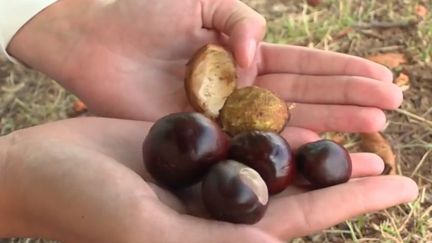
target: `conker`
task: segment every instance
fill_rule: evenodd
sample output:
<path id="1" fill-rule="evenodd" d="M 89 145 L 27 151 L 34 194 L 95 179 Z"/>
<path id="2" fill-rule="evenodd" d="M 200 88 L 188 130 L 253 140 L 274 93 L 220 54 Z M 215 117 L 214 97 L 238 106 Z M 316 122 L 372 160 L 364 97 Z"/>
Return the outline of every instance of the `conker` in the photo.
<path id="1" fill-rule="evenodd" d="M 267 188 L 265 183 L 258 173 L 251 168 L 239 162 L 232 160 L 226 160 L 214 165 L 203 181 L 202 188 L 202 195 L 204 204 L 209 212 L 215 219 L 234 223 L 249 224 L 253 224 L 259 221 L 264 215 L 267 208 L 269 197 Z"/>
<path id="2" fill-rule="evenodd" d="M 293 181 L 295 174 L 295 164 L 291 148 L 284 138 L 278 134 L 271 132 L 252 131 L 239 134 L 231 139 L 228 158 L 239 161 L 243 163 L 257 171 L 266 183 L 270 194 L 275 194 L 282 191 Z"/>
<path id="3" fill-rule="evenodd" d="M 213 164 L 226 158 L 228 147 L 228 138 L 219 127 L 217 124 L 202 114 L 193 112 L 194 113 L 175 113 L 166 116 L 157 121 L 151 128 L 143 144 L 143 155 L 145 166 L 154 179 L 159 183 L 165 186 L 175 189 L 189 186 L 199 181 Z"/>
<path id="4" fill-rule="evenodd" d="M 352 172 L 352 163 L 348 151 L 342 146 L 330 140 L 325 139 L 303 145 L 298 149 L 295 158 L 298 171 L 316 188 L 322 188 L 346 182 L 349 180 Z"/>
<path id="5" fill-rule="evenodd" d="M 269 90 L 255 86 L 248 86 L 236 90 L 228 97 L 220 113 L 220 120 L 223 130 L 233 136 L 243 132 L 254 131 L 266 131 L 279 133 L 283 130 L 289 118 L 289 110 L 287 104 L 281 99 Z"/>

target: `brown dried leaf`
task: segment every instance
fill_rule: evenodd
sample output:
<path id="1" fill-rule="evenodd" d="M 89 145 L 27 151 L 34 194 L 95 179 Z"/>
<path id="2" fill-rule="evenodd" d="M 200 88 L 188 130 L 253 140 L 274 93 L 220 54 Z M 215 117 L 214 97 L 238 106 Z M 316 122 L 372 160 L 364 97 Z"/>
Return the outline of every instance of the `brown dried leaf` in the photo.
<path id="1" fill-rule="evenodd" d="M 399 86 L 402 90 L 403 91 L 405 91 L 409 89 L 410 85 L 410 81 L 409 76 L 403 73 L 400 73 L 398 77 L 395 79 L 394 83 Z"/>
<path id="2" fill-rule="evenodd" d="M 415 7 L 415 11 L 418 16 L 422 18 L 425 18 L 427 16 L 428 12 L 428 9 L 423 5 L 419 4 Z"/>
<path id="3" fill-rule="evenodd" d="M 366 57 L 367 59 L 378 63 L 386 66 L 391 69 L 398 67 L 402 64 L 403 64 L 407 62 L 405 55 L 401 53 L 385 53 L 383 54 L 378 54 Z"/>
<path id="4" fill-rule="evenodd" d="M 80 100 L 76 100 L 73 105 L 73 109 L 75 113 L 82 113 L 87 111 L 87 106 Z"/>
<path id="5" fill-rule="evenodd" d="M 383 134 L 376 132 L 378 133 L 360 133 L 361 140 L 360 145 L 362 151 L 367 152 L 375 153 L 382 158 L 385 164 L 385 168 L 382 174 L 387 174 L 396 175 L 396 158 L 391 147 L 389 143 L 386 139 Z"/>
<path id="6" fill-rule="evenodd" d="M 319 5 L 321 2 L 321 0 L 307 0 L 307 2 L 309 5 L 314 7 Z"/>

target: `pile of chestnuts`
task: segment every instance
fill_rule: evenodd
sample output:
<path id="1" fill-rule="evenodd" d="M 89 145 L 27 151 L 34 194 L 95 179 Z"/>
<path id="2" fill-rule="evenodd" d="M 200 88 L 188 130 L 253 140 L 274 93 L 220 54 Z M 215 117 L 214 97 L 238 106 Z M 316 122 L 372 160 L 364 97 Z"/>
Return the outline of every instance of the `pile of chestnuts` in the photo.
<path id="1" fill-rule="evenodd" d="M 254 86 L 238 88 L 235 63 L 230 52 L 220 46 L 210 44 L 201 48 L 188 63 L 185 82 L 185 88 L 188 99 L 195 112 L 183 112 L 170 114 L 156 121 L 150 130 L 143 144 L 143 156 L 146 169 L 161 186 L 171 190 L 186 188 L 201 182 L 202 197 L 204 205 L 213 218 L 234 223 L 253 224 L 259 221 L 264 215 L 268 205 L 270 196 L 281 192 L 294 182 L 297 173 L 302 175 L 315 189 L 347 182 L 351 175 L 351 162 L 348 152 L 341 146 L 329 140 L 322 140 L 301 146 L 294 154 L 289 144 L 279 133 L 285 128 L 290 116 L 289 105 L 269 90 Z"/>

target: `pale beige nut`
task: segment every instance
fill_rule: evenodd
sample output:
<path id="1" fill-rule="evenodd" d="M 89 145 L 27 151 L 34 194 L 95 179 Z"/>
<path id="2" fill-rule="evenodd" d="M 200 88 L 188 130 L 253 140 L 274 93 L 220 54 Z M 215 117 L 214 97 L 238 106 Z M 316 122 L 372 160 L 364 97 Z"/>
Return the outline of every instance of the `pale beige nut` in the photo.
<path id="1" fill-rule="evenodd" d="M 203 113 L 207 116 L 214 119 L 218 117 L 220 110 L 223 106 L 227 98 L 236 88 L 237 80 L 236 69 L 234 59 L 230 52 L 221 46 L 212 44 L 208 44 L 198 50 L 188 63 L 186 67 L 185 89 L 190 105 L 197 111 Z"/>
<path id="2" fill-rule="evenodd" d="M 281 132 L 284 128 L 290 116 L 289 110 L 287 104 L 281 99 L 270 91 L 256 86 L 248 86 L 234 91 L 227 99 L 221 111 L 220 117 L 220 121 L 224 130 L 228 133 L 233 136 L 242 132 L 256 131 Z"/>

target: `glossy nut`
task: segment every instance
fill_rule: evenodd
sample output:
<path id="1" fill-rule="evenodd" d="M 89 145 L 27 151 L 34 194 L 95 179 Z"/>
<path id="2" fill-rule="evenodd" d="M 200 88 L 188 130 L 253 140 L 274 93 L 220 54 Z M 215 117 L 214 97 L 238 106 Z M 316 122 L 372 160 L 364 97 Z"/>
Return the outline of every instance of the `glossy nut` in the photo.
<path id="1" fill-rule="evenodd" d="M 349 180 L 352 172 L 352 166 L 351 159 L 347 150 L 342 146 L 330 140 L 319 140 L 321 141 L 314 142 L 301 146 L 297 151 L 295 159 L 296 159 L 298 171 L 316 188 L 322 188 L 346 182 Z"/>
<path id="2" fill-rule="evenodd" d="M 209 212 L 215 219 L 234 223 L 249 224 L 253 224 L 257 222 L 263 217 L 268 205 L 268 191 L 265 183 L 257 172 L 241 163 L 233 160 L 226 160 L 214 165 L 204 180 L 202 186 L 202 194 L 204 204 Z"/>
<path id="3" fill-rule="evenodd" d="M 228 147 L 227 137 L 222 131 L 217 124 L 205 116 L 199 113 L 175 113 L 162 118 L 155 123 L 150 130 L 143 144 L 143 156 L 146 168 L 151 175 L 159 184 L 175 189 L 189 186 L 199 181 L 213 164 L 226 158 Z"/>
<path id="4" fill-rule="evenodd" d="M 293 181 L 295 174 L 295 164 L 290 146 L 283 137 L 275 133 L 269 132 L 264 132 L 254 131 L 240 134 L 232 138 L 230 145 L 228 158 L 239 161 L 254 169 L 259 173 L 266 183 L 270 194 L 275 194 L 282 191 Z"/>

